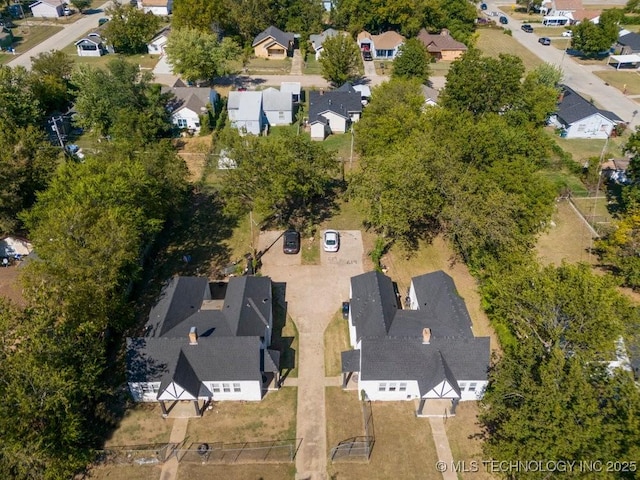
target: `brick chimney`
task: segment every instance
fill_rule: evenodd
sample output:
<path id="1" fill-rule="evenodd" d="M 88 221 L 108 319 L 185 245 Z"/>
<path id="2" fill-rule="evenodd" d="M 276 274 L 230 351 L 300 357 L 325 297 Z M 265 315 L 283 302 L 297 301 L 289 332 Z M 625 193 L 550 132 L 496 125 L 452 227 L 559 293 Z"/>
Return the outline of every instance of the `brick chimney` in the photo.
<path id="1" fill-rule="evenodd" d="M 431 335 L 431 329 L 429 328 L 423 328 L 422 334 L 423 340 L 423 344 L 428 344 L 430 343 Z"/>
<path id="2" fill-rule="evenodd" d="M 198 341 L 197 328 L 194 326 L 190 328 L 189 335 L 189 344 L 192 345 L 198 345 Z"/>

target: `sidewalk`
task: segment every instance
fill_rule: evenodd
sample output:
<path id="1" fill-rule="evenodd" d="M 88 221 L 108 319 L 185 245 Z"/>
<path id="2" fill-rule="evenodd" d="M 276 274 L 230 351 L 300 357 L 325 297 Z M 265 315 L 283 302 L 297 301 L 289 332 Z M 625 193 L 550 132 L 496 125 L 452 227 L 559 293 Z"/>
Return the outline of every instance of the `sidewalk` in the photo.
<path id="1" fill-rule="evenodd" d="M 430 417 L 429 420 L 436 450 L 440 467 L 436 467 L 438 471 L 442 471 L 443 480 L 457 480 L 457 474 L 452 470 L 453 458 L 448 439 L 444 425 L 444 419 L 441 417 Z"/>
<path id="2" fill-rule="evenodd" d="M 169 443 L 178 444 L 185 439 L 189 420 L 188 418 L 175 418 L 169 441 Z M 163 464 L 160 476 L 160 480 L 173 480 L 177 479 L 179 463 L 177 458 L 174 454 L 170 459 Z"/>

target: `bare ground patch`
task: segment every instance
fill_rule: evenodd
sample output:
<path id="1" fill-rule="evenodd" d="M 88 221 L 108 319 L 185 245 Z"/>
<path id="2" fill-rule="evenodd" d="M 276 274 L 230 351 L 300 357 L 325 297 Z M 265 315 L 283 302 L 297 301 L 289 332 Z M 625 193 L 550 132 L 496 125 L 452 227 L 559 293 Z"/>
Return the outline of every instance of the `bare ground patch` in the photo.
<path id="1" fill-rule="evenodd" d="M 26 302 L 22 294 L 22 288 L 19 277 L 19 271 L 18 266 L 14 265 L 9 267 L 0 267 L 0 296 L 6 298 L 20 306 L 25 306 Z"/>
<path id="2" fill-rule="evenodd" d="M 289 479 L 293 480 L 295 476 L 295 466 L 292 464 L 276 464 L 262 465 L 258 464 L 244 465 L 208 465 L 186 464 L 180 466 L 178 473 L 178 480 L 210 479 L 247 480 L 285 480 Z"/>
<path id="3" fill-rule="evenodd" d="M 178 155 L 186 162 L 189 172 L 189 181 L 196 182 L 202 179 L 206 166 L 209 152 L 211 151 L 212 139 L 211 134 L 204 136 L 181 138 L 173 142 L 178 150 Z"/>

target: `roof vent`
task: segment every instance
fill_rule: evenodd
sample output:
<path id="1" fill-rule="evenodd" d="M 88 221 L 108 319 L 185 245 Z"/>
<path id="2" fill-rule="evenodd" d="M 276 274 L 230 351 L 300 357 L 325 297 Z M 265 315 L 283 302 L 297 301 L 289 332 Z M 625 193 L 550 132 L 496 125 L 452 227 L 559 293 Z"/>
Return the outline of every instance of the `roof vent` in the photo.
<path id="1" fill-rule="evenodd" d="M 190 328 L 189 335 L 189 344 L 192 345 L 196 345 L 198 344 L 198 340 L 197 329 L 194 325 Z"/>
<path id="2" fill-rule="evenodd" d="M 425 344 L 429 344 L 430 343 L 431 335 L 431 329 L 429 328 L 423 328 L 422 332 L 423 342 L 421 343 Z"/>

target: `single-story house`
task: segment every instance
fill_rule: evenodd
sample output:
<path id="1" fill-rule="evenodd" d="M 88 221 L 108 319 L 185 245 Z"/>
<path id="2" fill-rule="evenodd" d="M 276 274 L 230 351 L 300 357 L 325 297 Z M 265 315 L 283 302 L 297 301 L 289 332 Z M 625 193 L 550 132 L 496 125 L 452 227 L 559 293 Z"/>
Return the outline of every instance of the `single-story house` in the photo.
<path id="1" fill-rule="evenodd" d="M 231 278 L 228 283 L 210 284 L 206 277 L 174 277 L 163 290 L 156 305 L 151 309 L 143 337 L 127 338 L 126 366 L 128 387 L 135 402 L 159 402 L 164 416 L 168 413 L 166 402 L 173 403 L 184 400 L 193 402 L 196 417 L 202 413 L 201 402 L 233 400 L 238 401 L 260 401 L 272 380 L 279 385 L 279 352 L 269 349 L 273 327 L 272 284 L 268 277 L 243 276 Z"/>
<path id="2" fill-rule="evenodd" d="M 299 103 L 301 99 L 301 86 L 300 82 L 281 82 L 280 89 L 281 92 L 287 92 L 291 94 L 293 103 Z"/>
<path id="3" fill-rule="evenodd" d="M 417 413 L 421 416 L 427 399 L 447 399 L 452 401 L 451 413 L 455 413 L 455 407 L 459 401 L 476 400 L 481 399 L 487 386 L 490 355 L 490 338 L 473 336 L 471 319 L 463 299 L 458 295 L 452 278 L 441 270 L 413 278 L 402 309 L 393 281 L 384 274 L 375 271 L 362 274 L 351 278 L 348 324 L 351 350 L 342 353 L 343 388 L 354 373 L 358 373 L 358 392 L 363 391 L 371 401 L 421 400 Z"/>
<path id="4" fill-rule="evenodd" d="M 357 35 L 357 42 L 359 47 L 362 52 L 370 52 L 374 60 L 375 59 L 382 59 L 393 60 L 398 53 L 398 49 L 405 42 L 405 37 L 393 31 L 388 31 L 378 35 L 373 35 L 366 31 L 363 31 Z"/>
<path id="5" fill-rule="evenodd" d="M 622 55 L 626 55 L 631 54 L 640 53 L 640 34 L 633 32 L 628 33 L 619 37 L 616 43 L 615 48 L 616 52 Z"/>
<path id="6" fill-rule="evenodd" d="M 452 37 L 447 29 L 443 29 L 439 34 L 430 34 L 423 28 L 419 33 L 417 37 L 425 46 L 430 54 L 435 58 L 439 60 L 452 61 L 457 59 L 463 55 L 467 50 L 467 46 L 460 42 L 459 42 Z"/>
<path id="7" fill-rule="evenodd" d="M 581 0 L 548 0 L 542 3 L 541 12 L 544 15 L 542 24 L 548 26 L 559 26 L 579 23 L 585 19 L 597 24 L 602 10 L 585 9 Z"/>
<path id="8" fill-rule="evenodd" d="M 164 55 L 165 51 L 166 44 L 171 30 L 171 26 L 167 26 L 160 31 L 147 45 L 147 50 L 149 54 Z"/>
<path id="9" fill-rule="evenodd" d="M 318 61 L 323 50 L 323 44 L 325 40 L 339 34 L 340 33 L 345 34 L 345 32 L 340 32 L 332 28 L 328 28 L 320 34 L 313 34 L 309 36 L 309 40 L 315 54 L 315 59 Z"/>
<path id="10" fill-rule="evenodd" d="M 167 107 L 171 113 L 172 124 L 181 129 L 186 129 L 195 132 L 200 132 L 201 123 L 200 125 L 201 117 L 206 111 L 208 104 L 213 109 L 217 103 L 218 95 L 214 89 L 202 87 L 162 87 L 162 93 L 171 93 L 173 97 L 168 104 Z"/>
<path id="11" fill-rule="evenodd" d="M 429 106 L 435 106 L 438 104 L 439 92 L 440 91 L 432 87 L 425 85 L 420 86 L 425 99 L 425 104 Z"/>
<path id="12" fill-rule="evenodd" d="M 294 34 L 289 32 L 284 32 L 274 26 L 270 26 L 255 37 L 252 45 L 256 57 L 278 59 L 284 59 L 291 55 L 294 47 Z"/>
<path id="13" fill-rule="evenodd" d="M 227 105 L 228 116 L 232 126 L 240 131 L 241 134 L 248 133 L 256 135 L 260 135 L 263 131 L 267 123 L 262 104 L 263 99 L 261 91 L 233 91 L 229 93 Z"/>
<path id="14" fill-rule="evenodd" d="M 288 92 L 283 92 L 271 87 L 262 91 L 262 107 L 268 123 L 270 126 L 289 125 L 293 122 L 293 104 L 292 95 Z"/>
<path id="15" fill-rule="evenodd" d="M 31 10 L 34 17 L 49 18 L 58 18 L 63 16 L 64 14 L 65 3 L 61 0 L 40 0 L 28 6 Z"/>
<path id="16" fill-rule="evenodd" d="M 75 42 L 78 56 L 93 57 L 98 57 L 109 53 L 109 49 L 105 40 L 97 33 L 91 33 Z"/>
<path id="17" fill-rule="evenodd" d="M 605 139 L 610 136 L 612 131 L 616 124 L 624 122 L 617 115 L 612 112 L 600 109 L 566 85 L 561 85 L 562 91 L 559 99 L 557 111 L 549 118 L 549 123 L 564 130 L 563 136 L 567 138 L 594 138 Z"/>
<path id="18" fill-rule="evenodd" d="M 137 7 L 147 13 L 149 12 L 155 15 L 162 16 L 169 16 L 172 12 L 172 8 L 173 0 L 137 0 Z"/>
<path id="19" fill-rule="evenodd" d="M 361 94 L 355 90 L 351 84 L 346 84 L 336 90 L 326 92 L 322 91 L 318 91 L 310 92 L 309 113 L 309 122 L 311 126 L 311 138 L 317 140 L 323 140 L 326 136 L 320 136 L 321 130 L 320 126 L 313 127 L 319 122 L 326 126 L 325 119 L 328 123 L 329 133 L 343 133 L 347 131 L 352 123 L 359 121 L 363 108 Z"/>

